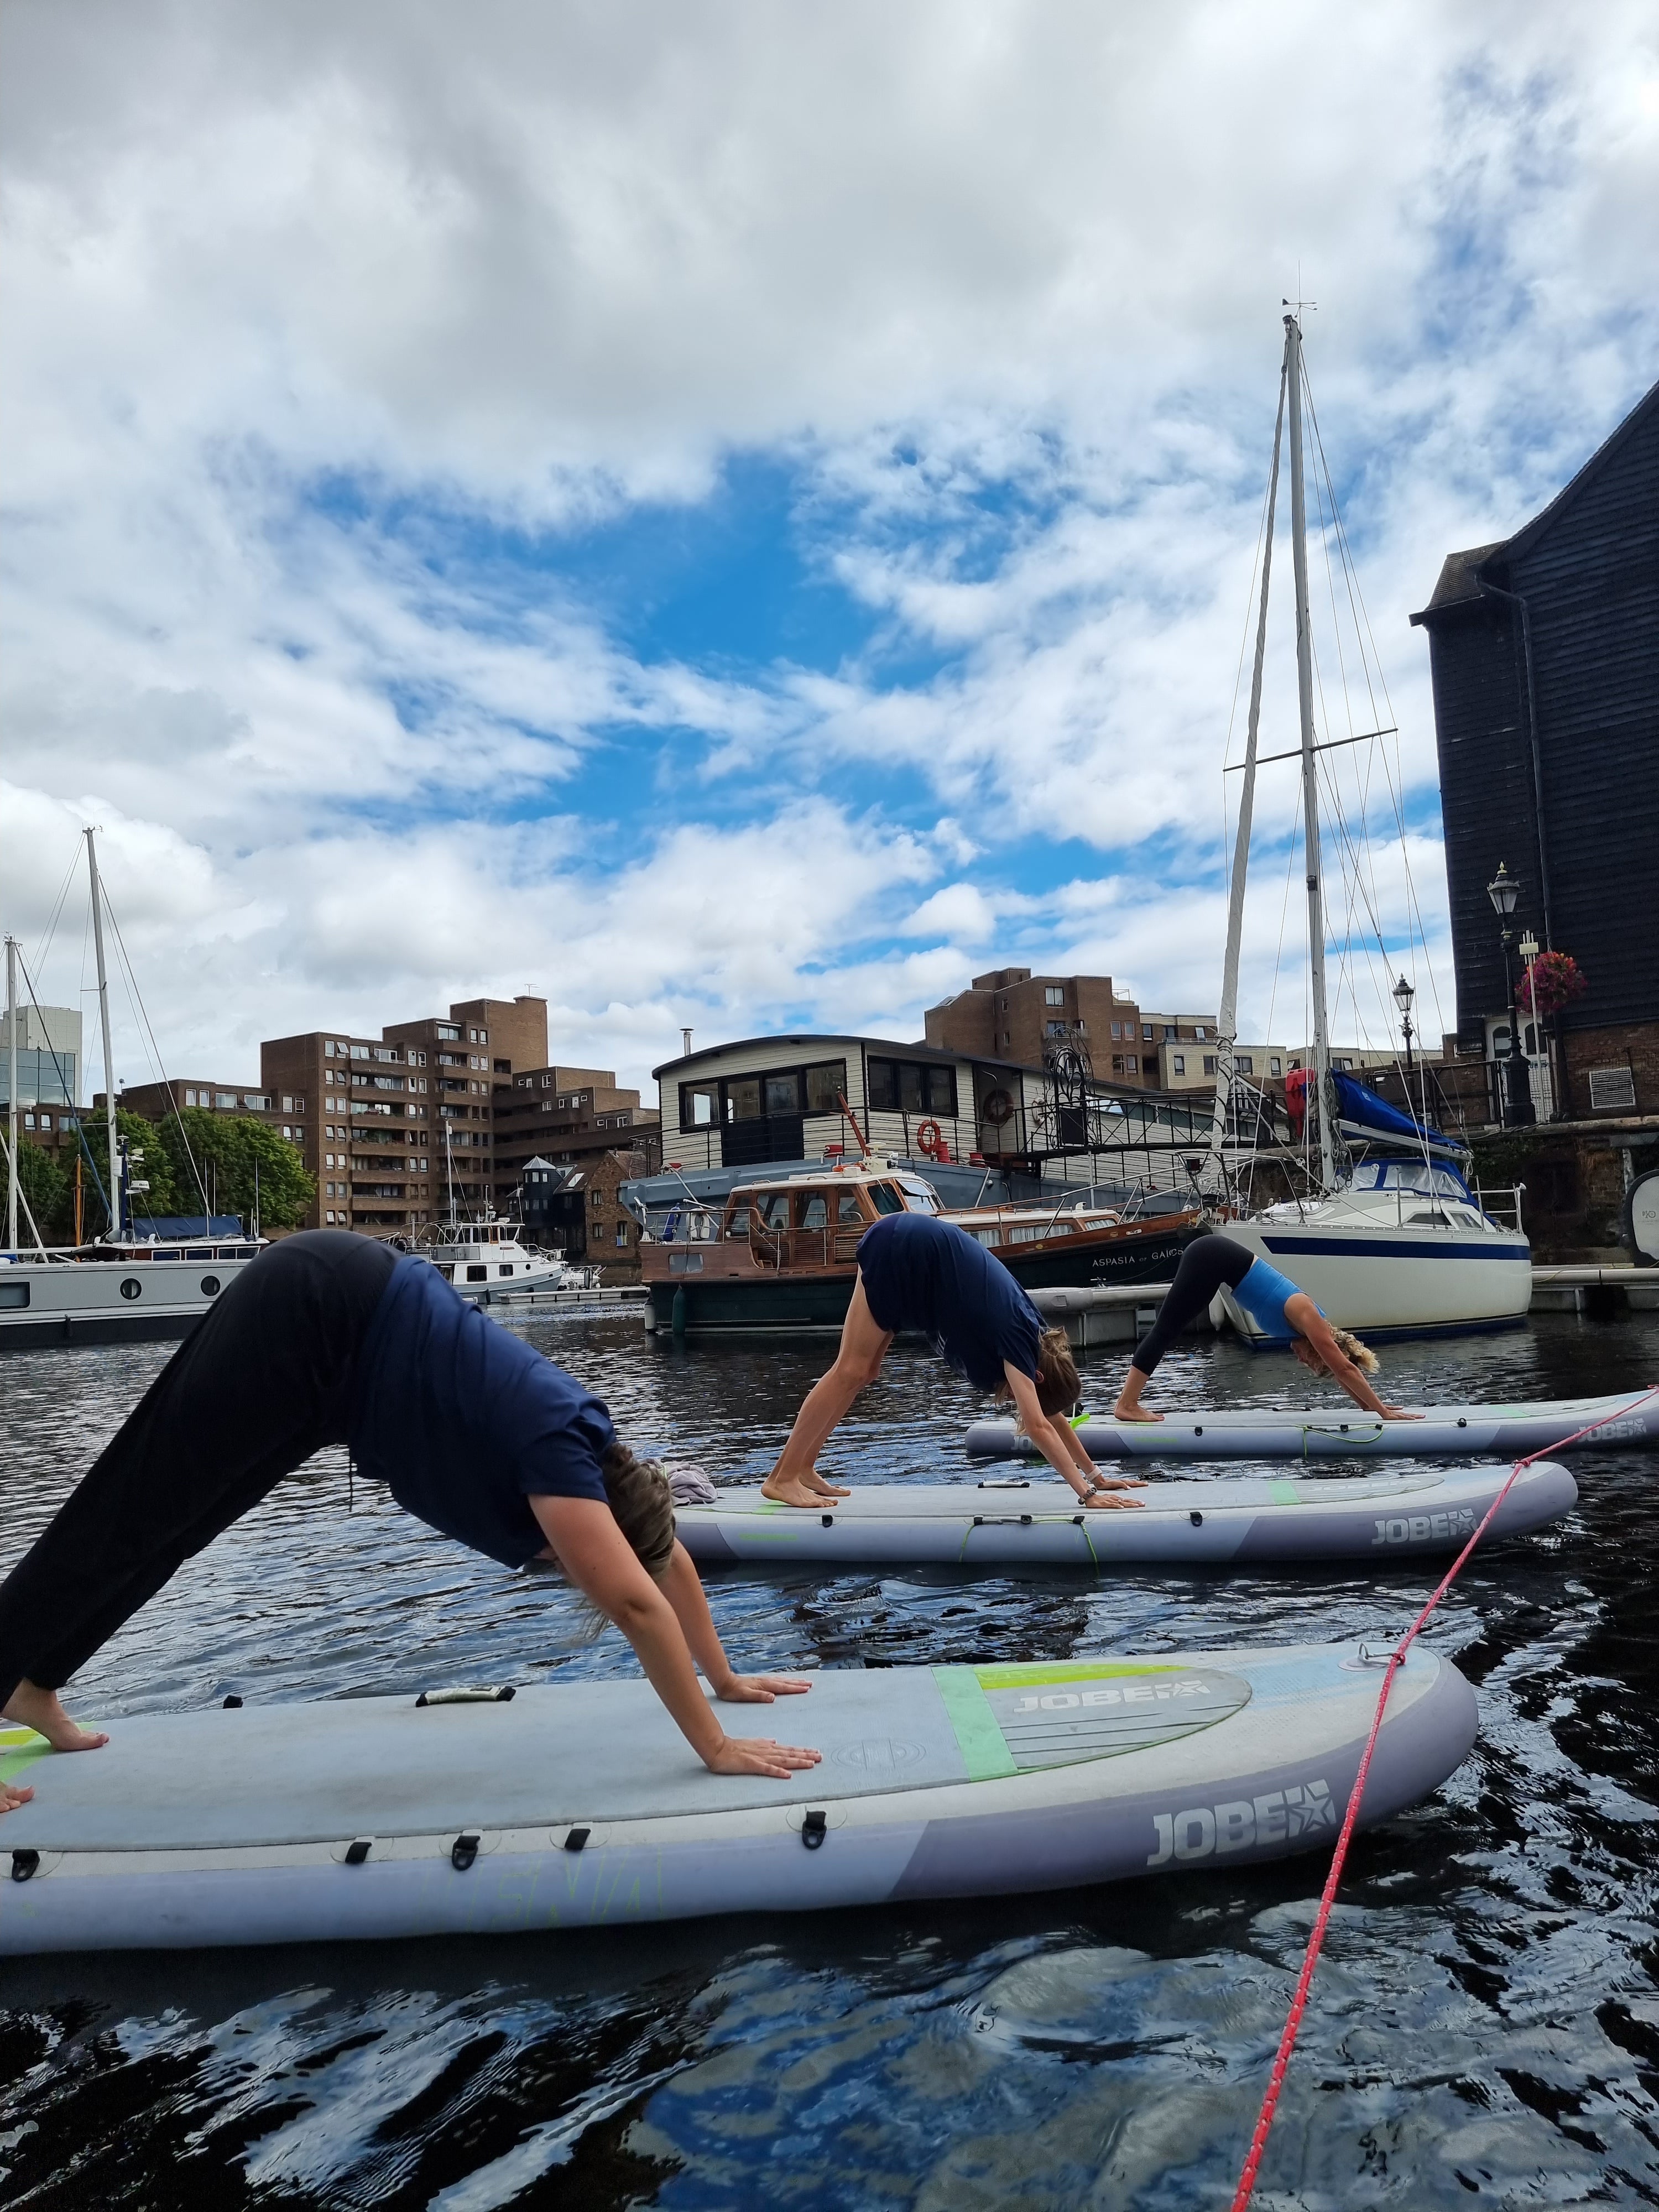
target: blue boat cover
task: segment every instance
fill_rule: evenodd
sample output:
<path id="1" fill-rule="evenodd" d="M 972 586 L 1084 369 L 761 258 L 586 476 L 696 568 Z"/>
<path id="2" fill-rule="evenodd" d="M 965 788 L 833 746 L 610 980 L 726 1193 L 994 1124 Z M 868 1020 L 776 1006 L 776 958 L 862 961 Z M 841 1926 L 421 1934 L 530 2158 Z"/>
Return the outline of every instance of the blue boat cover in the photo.
<path id="1" fill-rule="evenodd" d="M 1466 1158 L 1468 1147 L 1389 1103 L 1382 1096 L 1348 1073 L 1334 1073 L 1339 1111 L 1345 1131 L 1406 1144 L 1417 1150 L 1426 1145 L 1431 1151 Z"/>

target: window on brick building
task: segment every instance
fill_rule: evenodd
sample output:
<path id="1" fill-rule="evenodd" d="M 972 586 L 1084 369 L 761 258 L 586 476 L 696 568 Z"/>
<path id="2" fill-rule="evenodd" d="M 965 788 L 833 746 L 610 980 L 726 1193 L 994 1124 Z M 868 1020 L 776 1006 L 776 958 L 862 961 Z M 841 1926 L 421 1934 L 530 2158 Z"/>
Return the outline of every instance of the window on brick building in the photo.
<path id="1" fill-rule="evenodd" d="M 1055 1007 L 1062 1006 L 1065 1002 L 1065 995 L 1063 987 L 1050 985 L 1045 987 L 1045 1004 L 1049 1006 Z"/>

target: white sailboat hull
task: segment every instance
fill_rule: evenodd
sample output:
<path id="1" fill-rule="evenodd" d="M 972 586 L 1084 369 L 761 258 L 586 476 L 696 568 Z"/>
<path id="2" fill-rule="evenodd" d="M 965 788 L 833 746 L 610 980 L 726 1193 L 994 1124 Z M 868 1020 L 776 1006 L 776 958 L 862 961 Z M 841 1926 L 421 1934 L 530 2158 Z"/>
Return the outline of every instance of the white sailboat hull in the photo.
<path id="1" fill-rule="evenodd" d="M 1342 1217 L 1323 1218 L 1320 1208 L 1303 1222 L 1230 1221 L 1224 1234 L 1255 1252 L 1311 1297 L 1334 1324 L 1373 1336 L 1452 1334 L 1517 1325 L 1528 1313 L 1533 1291 L 1530 1247 L 1523 1238 L 1495 1231 L 1457 1231 Z M 1248 1340 L 1263 1340 L 1258 1326 L 1224 1290 L 1219 1301 L 1234 1328 Z"/>
<path id="2" fill-rule="evenodd" d="M 112 1258 L 0 1256 L 0 1350 L 36 1348 L 46 1346 L 178 1340 L 188 1335 L 243 1269 L 252 1263 L 253 1245 L 233 1255 L 212 1247 L 190 1248 L 195 1257 L 129 1253 Z"/>

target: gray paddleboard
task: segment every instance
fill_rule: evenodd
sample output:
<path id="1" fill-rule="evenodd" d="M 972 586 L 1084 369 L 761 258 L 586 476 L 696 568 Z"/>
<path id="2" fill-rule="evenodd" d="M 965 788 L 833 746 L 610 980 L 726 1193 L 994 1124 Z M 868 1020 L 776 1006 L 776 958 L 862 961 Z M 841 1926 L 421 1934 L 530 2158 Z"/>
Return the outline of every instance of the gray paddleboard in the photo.
<path id="1" fill-rule="evenodd" d="M 1060 1565 L 1104 1569 L 1163 1564 L 1191 1567 L 1350 1559 L 1387 1560 L 1410 1554 L 1456 1552 L 1472 1536 L 1510 1474 L 1508 1465 L 1433 1470 L 1415 1467 L 1366 1478 L 1330 1479 L 1302 1472 L 1155 1482 L 1121 1495 L 1139 1500 L 1135 1506 L 1085 1510 L 1070 1487 L 1053 1479 L 993 1478 L 976 1484 L 851 1485 L 852 1495 L 815 1510 L 776 1504 L 751 1487 L 721 1490 L 717 1504 L 677 1508 L 679 1539 L 696 1560 L 787 1568 L 819 1564 Z M 1562 1516 L 1577 1503 L 1577 1486 L 1565 1467 L 1540 1462 L 1518 1477 L 1485 1540 L 1518 1534 Z"/>
<path id="2" fill-rule="evenodd" d="M 1355 1407 L 1318 1409 L 1168 1410 L 1158 1423 L 1123 1423 L 1103 1413 L 1086 1414 L 1078 1426 L 1092 1459 L 1340 1458 L 1351 1456 L 1427 1457 L 1493 1455 L 1510 1459 L 1561 1448 L 1581 1429 L 1599 1424 L 1577 1449 L 1601 1450 L 1659 1446 L 1659 1392 L 1552 1401 L 1413 1408 L 1419 1419 L 1383 1421 Z M 1040 1457 L 1008 1419 L 973 1423 L 965 1437 L 969 1457 Z"/>
<path id="3" fill-rule="evenodd" d="M 33 1784 L 36 1799 L 0 1821 L 0 1954 L 558 1929 L 741 1911 L 782 1910 L 1062 1887 L 1329 1845 L 1344 1811 L 1384 1670 L 1352 1645 L 820 1673 L 806 1697 L 721 1711 L 732 1729 L 775 1731 L 822 1749 L 822 1765 L 784 1781 L 708 1775 L 642 1680 L 525 1688 L 510 1703 L 417 1707 L 412 1696 L 144 1717 L 113 1721 L 105 1751 L 52 1755 L 15 1729 L 0 1744 L 0 1771 Z M 1419 1646 L 1396 1680 L 1362 1818 L 1379 1820 L 1431 1790 L 1464 1757 L 1476 1733 L 1474 1693 L 1449 1662 Z"/>

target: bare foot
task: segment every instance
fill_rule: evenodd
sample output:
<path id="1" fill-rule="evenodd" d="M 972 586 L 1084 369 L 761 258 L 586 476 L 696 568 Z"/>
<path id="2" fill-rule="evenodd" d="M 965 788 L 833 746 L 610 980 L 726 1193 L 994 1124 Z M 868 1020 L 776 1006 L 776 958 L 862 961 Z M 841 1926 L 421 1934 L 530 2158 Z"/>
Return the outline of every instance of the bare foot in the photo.
<path id="1" fill-rule="evenodd" d="M 0 1781 L 0 1816 L 16 1809 L 31 1800 L 34 1794 L 32 1789 Z"/>
<path id="2" fill-rule="evenodd" d="M 109 1740 L 106 1733 L 82 1730 L 65 1712 L 56 1692 L 43 1690 L 27 1680 L 21 1682 L 3 1710 L 4 1719 L 34 1729 L 58 1752 L 86 1751 L 103 1747 Z"/>
<path id="3" fill-rule="evenodd" d="M 1139 1405 L 1126 1407 L 1121 1402 L 1115 1407 L 1113 1418 L 1121 1421 L 1151 1424 L 1162 1422 L 1164 1418 L 1163 1413 L 1149 1410 Z"/>
<path id="4" fill-rule="evenodd" d="M 848 1493 L 830 1492 L 825 1486 L 811 1487 L 805 1478 L 795 1476 L 779 1477 L 775 1474 L 762 1485 L 761 1495 L 771 1501 L 801 1509 L 817 1510 L 822 1508 L 827 1497 L 840 1496 Z"/>
<path id="5" fill-rule="evenodd" d="M 823 1497 L 831 1498 L 846 1498 L 853 1494 L 849 1489 L 835 1486 L 825 1480 L 814 1469 L 798 1478 L 804 1486 Z"/>

